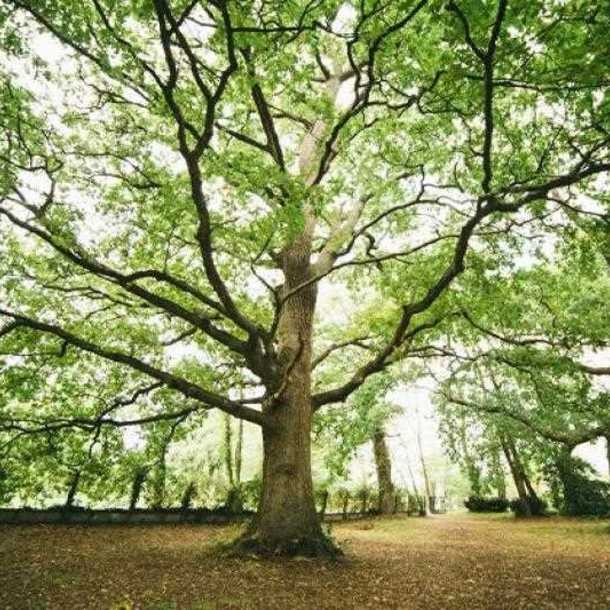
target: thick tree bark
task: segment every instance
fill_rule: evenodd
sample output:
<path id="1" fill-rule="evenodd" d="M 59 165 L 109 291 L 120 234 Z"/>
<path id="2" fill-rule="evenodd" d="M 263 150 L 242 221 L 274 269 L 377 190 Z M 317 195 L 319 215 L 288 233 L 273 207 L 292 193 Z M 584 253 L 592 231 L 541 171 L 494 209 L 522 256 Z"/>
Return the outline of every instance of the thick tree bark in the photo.
<path id="1" fill-rule="evenodd" d="M 262 406 L 268 424 L 263 426 L 263 486 L 253 539 L 260 550 L 271 550 L 276 553 L 296 553 L 310 555 L 337 554 L 338 550 L 323 534 L 320 521 L 316 511 L 311 468 L 311 429 L 313 410 L 311 386 L 313 322 L 317 295 L 317 284 L 308 282 L 333 263 L 332 251 L 326 248 L 318 254 L 317 266 L 312 263 L 312 247 L 316 216 L 309 204 L 303 204 L 302 229 L 278 256 L 285 282 L 280 293 L 281 302 L 277 330 L 277 381 L 270 398 Z M 317 147 L 327 124 L 319 118 L 302 141 L 298 157 L 299 173 L 306 184 L 313 185 L 317 174 Z M 340 86 L 340 79 L 336 74 L 326 82 L 326 95 L 334 102 Z"/>
<path id="2" fill-rule="evenodd" d="M 286 299 L 283 305 L 278 326 L 278 354 L 279 370 L 277 386 L 270 399 L 263 406 L 264 413 L 270 424 L 263 427 L 263 478 L 262 493 L 257 517 L 250 532 L 242 542 L 247 546 L 251 544 L 261 553 L 319 555 L 333 553 L 337 551 L 323 534 L 319 517 L 316 512 L 311 469 L 311 425 L 313 412 L 311 398 L 311 372 L 313 319 L 316 297 L 315 287 L 309 286 Z M 306 230 L 282 256 L 285 281 L 283 293 L 288 294 L 290 290 L 308 280 L 310 272 L 310 240 Z"/>
<path id="3" fill-rule="evenodd" d="M 391 475 L 391 460 L 384 432 L 381 427 L 374 432 L 373 439 L 373 445 L 378 484 L 378 509 L 381 514 L 390 514 L 394 512 L 394 487 Z"/>
<path id="4" fill-rule="evenodd" d="M 274 429 L 263 431 L 264 458 L 263 463 L 263 490 L 256 524 L 258 537 L 263 546 L 281 548 L 293 541 L 298 541 L 322 535 L 314 501 L 310 456 L 310 436 L 311 414 L 306 403 L 295 396 L 288 404 L 283 405 L 276 415 Z"/>

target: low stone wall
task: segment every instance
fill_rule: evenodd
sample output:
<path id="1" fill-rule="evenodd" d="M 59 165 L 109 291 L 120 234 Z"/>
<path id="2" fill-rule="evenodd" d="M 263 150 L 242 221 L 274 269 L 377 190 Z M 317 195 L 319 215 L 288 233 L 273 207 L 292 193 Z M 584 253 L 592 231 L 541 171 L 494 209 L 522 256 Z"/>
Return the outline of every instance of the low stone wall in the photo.
<path id="1" fill-rule="evenodd" d="M 223 524 L 241 522 L 252 517 L 254 513 L 233 514 L 217 511 L 191 509 L 187 510 L 171 509 L 160 510 L 146 509 L 138 509 L 131 511 L 124 509 L 64 509 L 60 508 L 46 509 L 0 509 L 0 524 L 88 524 L 92 525 L 105 524 L 165 524 L 180 523 Z M 352 513 L 328 513 L 324 515 L 323 520 L 329 522 L 370 518 L 376 516 L 371 513 L 350 512 Z M 407 513 L 400 511 L 396 515 L 406 515 Z"/>
<path id="2" fill-rule="evenodd" d="M 56 508 L 58 509 L 0 509 L 0 523 L 10 524 L 138 524 L 191 523 L 220 524 L 237 522 L 248 518 L 252 515 L 247 513 L 239 515 L 220 512 L 201 510 L 158 510 L 138 509 L 133 511 L 117 509 L 113 510 L 99 510 L 89 509 L 75 510 Z"/>

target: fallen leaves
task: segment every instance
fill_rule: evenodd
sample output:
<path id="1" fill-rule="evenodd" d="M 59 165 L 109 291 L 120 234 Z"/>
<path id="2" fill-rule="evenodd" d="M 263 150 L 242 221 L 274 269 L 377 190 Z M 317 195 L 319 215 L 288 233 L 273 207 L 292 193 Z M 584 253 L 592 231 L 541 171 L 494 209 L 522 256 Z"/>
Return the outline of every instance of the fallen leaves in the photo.
<path id="1" fill-rule="evenodd" d="M 294 610 L 346 610 L 359 608 L 471 610 L 529 608 L 610 609 L 610 535 L 600 522 L 569 519 L 516 520 L 508 516 L 501 518 L 449 515 L 424 519 L 403 517 L 335 525 L 333 534 L 346 550 L 348 559 L 338 563 L 311 561 L 248 561 L 217 556 L 216 545 L 237 535 L 235 527 L 194 525 L 132 526 L 0 526 L 0 609 L 5 610 L 264 610 L 287 608 Z"/>

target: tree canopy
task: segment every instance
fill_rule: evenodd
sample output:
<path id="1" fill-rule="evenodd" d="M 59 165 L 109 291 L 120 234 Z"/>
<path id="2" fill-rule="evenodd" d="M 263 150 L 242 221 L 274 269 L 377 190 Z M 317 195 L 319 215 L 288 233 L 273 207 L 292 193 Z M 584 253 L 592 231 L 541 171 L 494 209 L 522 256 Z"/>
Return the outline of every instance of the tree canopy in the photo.
<path id="1" fill-rule="evenodd" d="M 610 14 L 606 8 L 577 0 L 450 0 L 234 2 L 223 0 L 84 1 L 3 0 L 0 5 L 2 51 L 0 133 L 0 348 L 4 357 L 0 406 L 4 432 L 26 436 L 37 428 L 88 430 L 178 420 L 212 407 L 263 427 L 266 444 L 264 489 L 282 490 L 271 479 L 292 471 L 309 480 L 307 450 L 309 433 L 311 413 L 326 405 L 343 402 L 372 376 L 451 333 L 458 322 L 497 339 L 510 329 L 516 361 L 546 357 L 533 351 L 530 333 L 543 332 L 555 349 L 556 325 L 569 324 L 565 346 L 606 341 L 607 321 L 596 305 L 608 296 L 607 279 L 583 275 L 572 288 L 535 263 L 561 261 L 570 238 L 607 258 L 609 144 L 610 138 L 607 36 Z M 585 390 L 565 349 L 561 381 L 573 405 Z M 528 394 L 515 366 L 503 394 Z M 537 389 L 557 397 L 563 393 L 539 371 Z M 312 513 L 310 483 L 298 487 L 307 508 L 293 504 L 302 513 Z M 275 516 L 285 537 L 293 526 Z M 582 296 L 565 308 L 575 289 Z"/>

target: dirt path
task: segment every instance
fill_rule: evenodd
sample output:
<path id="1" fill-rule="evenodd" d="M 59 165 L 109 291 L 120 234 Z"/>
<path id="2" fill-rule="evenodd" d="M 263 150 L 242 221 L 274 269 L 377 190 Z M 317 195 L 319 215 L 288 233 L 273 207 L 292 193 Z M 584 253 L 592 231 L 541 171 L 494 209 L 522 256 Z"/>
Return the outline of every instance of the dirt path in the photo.
<path id="1" fill-rule="evenodd" d="M 607 523 L 553 518 L 521 522 L 509 517 L 471 517 L 465 514 L 422 519 L 398 518 L 336 525 L 333 532 L 347 552 L 347 560 L 338 564 L 301 560 L 291 562 L 218 559 L 213 546 L 235 535 L 234 528 L 203 526 L 0 526 L 0 610 L 104 610 L 124 608 L 143 610 L 269 610 L 280 608 L 290 610 L 409 609 L 484 609 L 557 608 L 575 610 L 610 609 L 610 532 Z"/>

